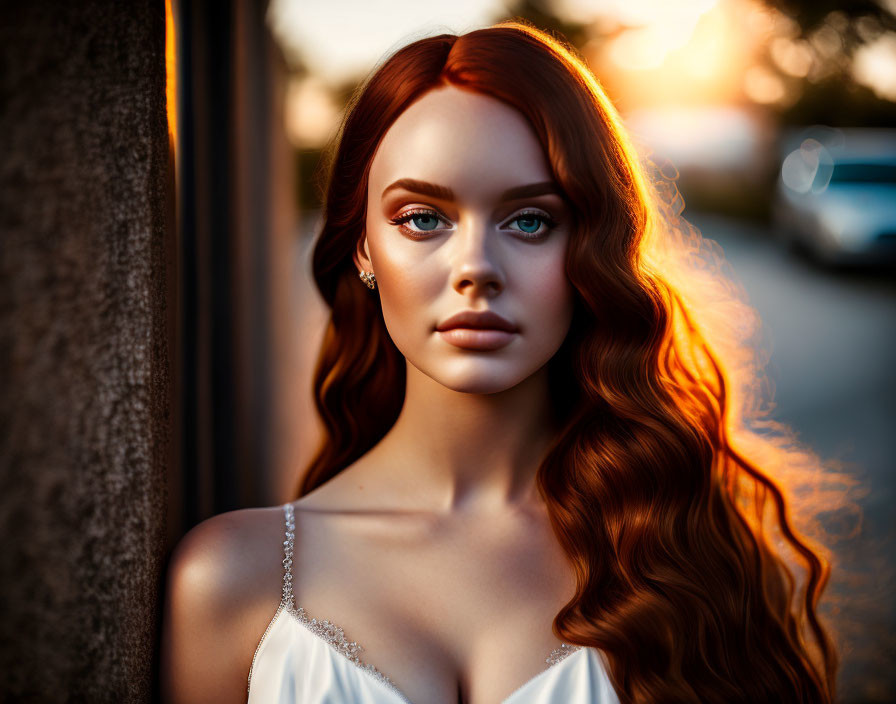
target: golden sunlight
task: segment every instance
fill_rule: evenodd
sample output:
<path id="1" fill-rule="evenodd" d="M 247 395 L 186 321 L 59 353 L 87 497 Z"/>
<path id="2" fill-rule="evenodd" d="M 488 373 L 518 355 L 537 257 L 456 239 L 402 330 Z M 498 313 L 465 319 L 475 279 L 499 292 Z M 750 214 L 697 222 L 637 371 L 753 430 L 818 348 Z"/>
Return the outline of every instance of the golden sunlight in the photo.
<path id="1" fill-rule="evenodd" d="M 284 106 L 287 137 L 293 146 L 300 149 L 320 148 L 330 139 L 339 123 L 340 109 L 332 93 L 321 79 L 311 76 L 304 78 L 293 78 L 288 84 Z"/>
<path id="2" fill-rule="evenodd" d="M 176 77 L 176 43 L 172 4 L 173 0 L 165 0 L 165 17 L 166 23 L 165 44 L 166 66 L 166 98 L 169 138 L 172 145 L 176 144 L 177 125 L 176 94 L 177 90 Z"/>
<path id="3" fill-rule="evenodd" d="M 856 81 L 870 88 L 881 98 L 896 101 L 896 33 L 888 32 L 872 42 L 860 48 L 855 54 L 853 69 L 853 76 Z"/>
<path id="4" fill-rule="evenodd" d="M 608 49 L 611 58 L 621 69 L 636 70 L 656 69 L 663 65 L 671 53 L 687 45 L 691 40 L 698 23 L 703 15 L 715 5 L 714 1 L 682 5 L 642 2 L 637 4 L 643 9 L 645 5 L 653 5 L 654 11 L 642 17 L 642 25 L 625 30 L 609 44 Z M 625 22 L 625 15 L 620 15 L 619 19 Z"/>
<path id="5" fill-rule="evenodd" d="M 666 9 L 643 15 L 643 22 L 637 26 L 621 24 L 624 29 L 608 42 L 595 37 L 582 49 L 589 62 L 606 80 L 612 93 L 625 108 L 740 103 L 746 99 L 768 104 L 772 90 L 769 82 L 752 81 L 748 89 L 741 78 L 754 63 L 758 49 L 771 33 L 772 23 L 766 9 L 754 0 L 705 0 L 694 4 L 657 5 Z M 643 10 L 646 6 L 646 1 L 635 4 Z"/>

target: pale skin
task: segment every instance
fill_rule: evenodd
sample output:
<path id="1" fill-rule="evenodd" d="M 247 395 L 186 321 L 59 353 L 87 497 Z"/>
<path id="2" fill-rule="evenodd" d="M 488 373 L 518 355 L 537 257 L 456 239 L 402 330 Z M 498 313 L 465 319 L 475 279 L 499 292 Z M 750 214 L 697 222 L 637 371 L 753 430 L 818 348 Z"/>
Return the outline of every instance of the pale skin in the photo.
<path id="1" fill-rule="evenodd" d="M 546 667 L 545 657 L 562 642 L 552 631 L 553 616 L 575 594 L 574 574 L 550 528 L 545 506 L 535 490 L 534 475 L 557 431 L 550 426 L 546 364 L 566 337 L 572 316 L 573 294 L 564 270 L 568 213 L 559 194 L 544 191 L 504 201 L 507 190 L 553 181 L 542 146 L 523 115 L 500 101 L 453 87 L 442 87 L 423 96 L 401 115 L 382 139 L 370 168 L 366 227 L 353 258 L 359 271 L 374 271 L 387 329 L 407 361 L 406 398 L 398 420 L 379 444 L 324 485 L 297 501 L 294 577 L 296 600 L 310 616 L 333 621 L 364 648 L 361 658 L 389 676 L 414 704 L 497 704 Z M 162 686 L 166 700 L 177 704 L 244 702 L 253 653 L 279 603 L 282 572 L 283 511 L 278 507 L 238 511 L 217 516 L 196 527 L 179 543 L 170 568 L 163 629 Z M 519 327 L 510 344 L 492 351 L 462 349 L 448 343 L 434 326 L 461 310 L 493 310 Z M 450 188 L 452 197 L 423 194 L 412 184 L 388 188 L 405 178 Z M 412 211 L 419 212 L 401 228 L 392 221 Z"/>

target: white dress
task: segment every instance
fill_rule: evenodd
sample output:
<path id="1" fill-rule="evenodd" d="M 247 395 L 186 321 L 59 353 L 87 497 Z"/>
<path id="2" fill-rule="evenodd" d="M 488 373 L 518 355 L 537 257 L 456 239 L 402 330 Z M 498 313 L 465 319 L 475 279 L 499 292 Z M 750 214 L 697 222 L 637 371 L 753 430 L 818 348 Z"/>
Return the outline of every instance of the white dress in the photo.
<path id="1" fill-rule="evenodd" d="M 294 506 L 286 503 L 284 510 L 286 521 L 286 538 L 284 542 L 284 571 L 282 599 L 257 648 L 249 674 L 248 704 L 414 704 L 390 680 L 373 666 L 362 662 L 358 655 L 362 648 L 344 637 L 342 629 L 329 621 L 310 618 L 302 607 L 296 607 L 292 586 L 292 557 L 295 537 Z M 620 704 L 609 680 L 602 655 L 596 648 L 562 644 L 546 660 L 548 666 L 509 695 L 500 704 Z"/>

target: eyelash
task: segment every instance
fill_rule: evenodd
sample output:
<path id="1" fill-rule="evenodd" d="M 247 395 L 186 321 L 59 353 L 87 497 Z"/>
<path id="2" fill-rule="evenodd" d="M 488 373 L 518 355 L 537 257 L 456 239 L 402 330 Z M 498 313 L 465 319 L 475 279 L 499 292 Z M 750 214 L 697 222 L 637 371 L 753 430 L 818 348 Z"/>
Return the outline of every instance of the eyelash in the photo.
<path id="1" fill-rule="evenodd" d="M 396 226 L 405 234 L 416 239 L 425 239 L 425 233 L 436 232 L 438 230 L 426 231 L 412 230 L 404 225 L 414 217 L 420 215 L 428 215 L 434 217 L 438 220 L 447 221 L 447 219 L 440 216 L 436 211 L 426 208 L 420 208 L 406 212 L 388 222 Z M 536 218 L 547 226 L 547 230 L 540 234 L 526 233 L 521 230 L 515 230 L 521 233 L 521 239 L 528 240 L 537 240 L 546 237 L 557 225 L 556 221 L 544 212 L 532 210 L 523 210 L 507 222 L 514 222 L 520 219 L 524 219 L 528 216 Z"/>

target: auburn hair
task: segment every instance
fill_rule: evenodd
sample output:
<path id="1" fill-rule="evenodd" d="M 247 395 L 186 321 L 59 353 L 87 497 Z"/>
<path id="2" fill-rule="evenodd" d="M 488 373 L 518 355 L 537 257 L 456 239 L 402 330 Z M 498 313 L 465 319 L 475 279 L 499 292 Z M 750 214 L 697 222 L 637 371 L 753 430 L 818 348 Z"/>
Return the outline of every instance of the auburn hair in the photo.
<path id="1" fill-rule="evenodd" d="M 732 302 L 729 283 L 693 267 L 696 237 L 677 216 L 683 206 L 637 156 L 608 97 L 578 54 L 562 39 L 516 19 L 460 35 L 444 34 L 414 41 L 387 58 L 355 91 L 323 166 L 324 214 L 312 257 L 315 282 L 331 313 L 315 370 L 314 395 L 324 430 L 323 442 L 302 477 L 296 493 L 302 497 L 373 448 L 395 422 L 404 401 L 406 362 L 387 332 L 378 298 L 360 280 L 351 256 L 365 227 L 369 167 L 382 137 L 402 112 L 429 90 L 448 85 L 497 98 L 528 118 L 572 211 L 565 268 L 576 298 L 569 336 L 549 364 L 553 410 L 561 428 L 537 472 L 536 481 L 556 535 L 576 574 L 576 595 L 554 616 L 554 632 L 566 642 L 599 648 L 606 656 L 614 686 L 623 703 L 832 702 L 838 655 L 816 609 L 831 572 L 824 550 L 795 527 L 783 481 L 795 468 L 816 469 L 806 454 L 747 427 L 749 373 L 736 384 L 739 371 L 755 372 L 735 340 L 724 365 L 716 348 L 754 322 L 748 306 L 702 307 L 709 289 Z"/>

